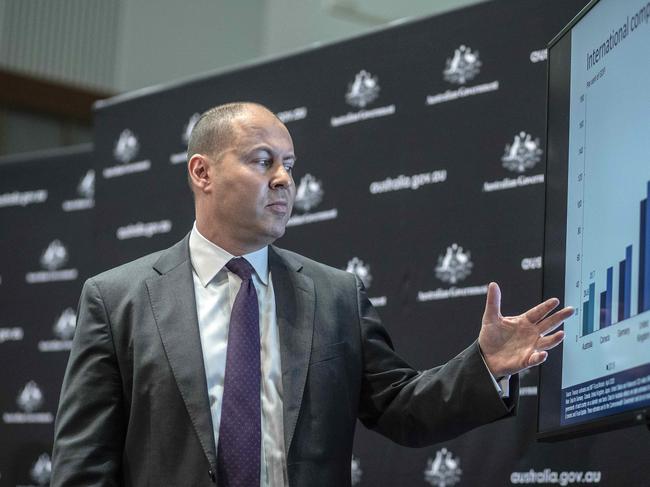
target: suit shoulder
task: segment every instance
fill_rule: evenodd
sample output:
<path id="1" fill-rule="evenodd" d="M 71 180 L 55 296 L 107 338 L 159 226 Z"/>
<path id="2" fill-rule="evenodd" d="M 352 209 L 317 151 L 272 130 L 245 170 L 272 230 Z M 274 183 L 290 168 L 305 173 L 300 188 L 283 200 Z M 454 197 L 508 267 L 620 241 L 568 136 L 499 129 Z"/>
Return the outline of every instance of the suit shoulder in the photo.
<path id="1" fill-rule="evenodd" d="M 346 271 L 327 265 L 304 256 L 295 252 L 275 247 L 274 250 L 286 261 L 290 263 L 299 265 L 303 267 L 303 272 L 311 277 L 322 276 L 332 280 L 354 282 L 355 278 L 354 275 Z"/>
<path id="2" fill-rule="evenodd" d="M 94 276 L 89 279 L 95 282 L 101 287 L 112 287 L 144 281 L 146 279 L 158 275 L 153 267 L 164 251 L 162 250 L 144 256 L 116 267 L 112 268 Z"/>

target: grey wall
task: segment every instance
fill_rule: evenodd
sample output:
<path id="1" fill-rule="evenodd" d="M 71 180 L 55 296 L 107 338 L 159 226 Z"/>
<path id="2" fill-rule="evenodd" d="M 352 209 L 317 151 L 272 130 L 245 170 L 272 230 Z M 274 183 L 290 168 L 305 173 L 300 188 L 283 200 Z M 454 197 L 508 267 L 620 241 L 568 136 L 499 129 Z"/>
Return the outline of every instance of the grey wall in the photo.
<path id="1" fill-rule="evenodd" d="M 204 72 L 236 65 L 246 61 L 283 54 L 321 42 L 329 42 L 366 32 L 398 19 L 431 15 L 481 2 L 486 0 L 412 0 L 399 4 L 391 0 L 250 0 L 237 2 L 230 0 L 194 0 L 183 2 L 172 0 L 122 0 L 121 44 L 118 50 L 115 90 L 126 91 L 171 81 Z"/>
<path id="2" fill-rule="evenodd" d="M 486 0 L 411 0 L 402 4 L 389 0 L 192 0 L 57 0 L 0 0 L 0 68 L 56 81 L 119 93 L 167 83 L 202 73 L 236 66 L 248 61 L 280 55 L 318 43 L 329 42 L 363 33 L 399 19 L 431 15 L 481 2 Z M 24 113 L 0 107 L 0 155 L 61 146 L 90 141 L 90 128 L 36 113 Z"/>
<path id="3" fill-rule="evenodd" d="M 237 64 L 260 56 L 264 29 L 266 2 L 262 0 L 235 1 L 229 0 L 194 0 L 183 2 L 175 0 L 122 0 L 121 34 L 119 39 L 117 68 L 114 87 L 115 91 L 127 91 L 194 75 L 206 71 Z"/>
<path id="4" fill-rule="evenodd" d="M 262 51 L 264 55 L 277 54 L 319 42 L 328 42 L 359 34 L 395 20 L 439 14 L 449 10 L 480 3 L 487 0 L 410 0 L 406 2 L 397 2 L 390 0 L 267 0 L 267 14 L 265 18 L 265 26 L 264 45 Z"/>
<path id="5" fill-rule="evenodd" d="M 269 56 L 282 54 L 317 43 L 334 41 L 375 29 L 398 19 L 431 15 L 481 2 L 486 0 L 412 0 L 400 4 L 390 0 L 185 0 L 73 0 L 0 0 L 0 67 L 39 77 L 118 93 L 159 84 Z"/>

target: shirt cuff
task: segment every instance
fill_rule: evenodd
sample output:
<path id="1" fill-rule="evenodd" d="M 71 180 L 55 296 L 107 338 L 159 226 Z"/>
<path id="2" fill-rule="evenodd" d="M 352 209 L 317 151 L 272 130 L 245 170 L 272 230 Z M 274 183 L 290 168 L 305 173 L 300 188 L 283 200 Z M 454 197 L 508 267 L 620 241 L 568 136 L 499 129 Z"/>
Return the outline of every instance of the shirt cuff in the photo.
<path id="1" fill-rule="evenodd" d="M 497 383 L 499 393 L 501 398 L 509 398 L 510 381 L 511 375 L 506 375 L 498 380 L 498 385 Z"/>
<path id="2" fill-rule="evenodd" d="M 509 398 L 510 381 L 511 375 L 507 375 L 502 377 L 496 378 L 489 369 L 481 350 L 480 354 L 484 364 L 492 380 L 494 386 L 499 395 L 500 398 Z"/>

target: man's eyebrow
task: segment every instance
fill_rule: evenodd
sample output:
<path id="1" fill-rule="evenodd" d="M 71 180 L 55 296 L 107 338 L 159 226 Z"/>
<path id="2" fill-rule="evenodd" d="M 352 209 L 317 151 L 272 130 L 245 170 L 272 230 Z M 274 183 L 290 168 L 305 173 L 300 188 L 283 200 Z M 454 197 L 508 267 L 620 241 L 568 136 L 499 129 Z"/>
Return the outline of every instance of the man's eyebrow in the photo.
<path id="1" fill-rule="evenodd" d="M 275 153 L 273 151 L 268 145 L 264 144 L 260 144 L 246 149 L 244 149 L 244 153 L 247 154 L 254 154 L 252 153 L 263 151 L 271 154 Z"/>
<path id="2" fill-rule="evenodd" d="M 259 151 L 263 151 L 275 156 L 278 153 L 269 146 L 265 144 L 260 144 L 247 150 L 245 154 L 252 154 Z M 291 159 L 295 160 L 296 158 L 295 154 L 291 153 L 283 157 L 283 160 Z"/>

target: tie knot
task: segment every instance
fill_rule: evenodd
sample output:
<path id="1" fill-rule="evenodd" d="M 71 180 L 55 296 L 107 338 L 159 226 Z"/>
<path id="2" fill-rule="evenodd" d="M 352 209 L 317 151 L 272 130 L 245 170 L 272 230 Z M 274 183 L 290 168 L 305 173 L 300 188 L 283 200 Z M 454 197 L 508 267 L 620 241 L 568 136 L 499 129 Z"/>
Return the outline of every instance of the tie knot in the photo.
<path id="1" fill-rule="evenodd" d="M 233 258 L 226 264 L 226 268 L 240 277 L 243 281 L 251 279 L 253 268 L 250 264 L 246 259 L 239 257 L 241 258 Z"/>

